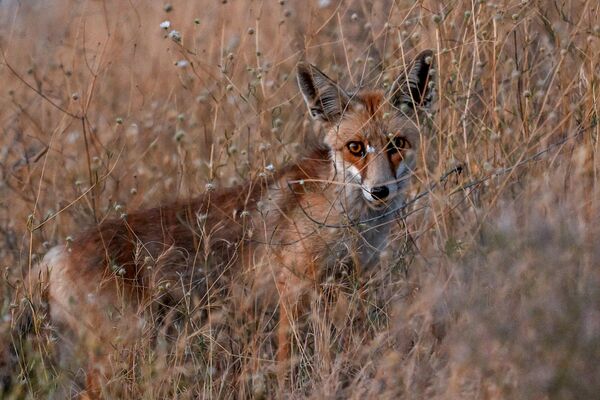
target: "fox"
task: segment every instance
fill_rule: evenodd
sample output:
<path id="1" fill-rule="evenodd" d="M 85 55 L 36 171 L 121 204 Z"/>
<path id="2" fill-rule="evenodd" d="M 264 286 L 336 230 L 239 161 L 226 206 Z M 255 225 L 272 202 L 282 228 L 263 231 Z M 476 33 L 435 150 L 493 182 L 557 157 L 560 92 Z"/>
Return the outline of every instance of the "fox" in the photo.
<path id="1" fill-rule="evenodd" d="M 206 301 L 227 297 L 236 287 L 246 293 L 255 293 L 278 310 L 278 320 L 274 334 L 276 362 L 283 364 L 290 358 L 291 329 L 296 319 L 300 317 L 306 297 L 317 291 L 327 268 L 346 259 L 357 269 L 367 269 L 376 264 L 390 237 L 390 223 L 398 216 L 415 170 L 423 134 L 419 117 L 433 102 L 433 51 L 425 50 L 414 57 L 388 87 L 348 91 L 311 63 L 299 62 L 296 68 L 296 80 L 309 114 L 319 128 L 318 140 L 293 163 L 277 171 L 256 173 L 237 187 L 207 190 L 199 198 L 132 212 L 121 218 L 108 220 L 81 232 L 69 243 L 52 248 L 25 278 L 24 285 L 31 291 L 42 285 L 50 322 L 60 332 L 65 351 L 94 342 L 109 348 L 117 341 L 132 340 L 147 327 L 148 314 L 158 313 L 164 304 L 176 304 L 192 294 Z M 101 352 L 95 347 L 89 356 L 85 379 L 85 389 L 89 398 L 99 398 L 103 381 L 109 380 L 110 372 Z"/>

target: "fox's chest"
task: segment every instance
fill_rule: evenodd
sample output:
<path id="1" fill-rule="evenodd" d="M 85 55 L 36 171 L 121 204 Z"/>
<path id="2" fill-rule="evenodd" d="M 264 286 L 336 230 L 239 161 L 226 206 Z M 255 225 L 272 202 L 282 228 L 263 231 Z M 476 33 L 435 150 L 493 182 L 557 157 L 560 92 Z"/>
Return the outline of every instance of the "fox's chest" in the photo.
<path id="1" fill-rule="evenodd" d="M 358 191 L 340 191 L 339 186 L 328 185 L 318 190 L 301 192 L 291 194 L 281 186 L 273 189 L 269 201 L 264 203 L 259 217 L 264 221 L 260 242 L 263 242 L 261 254 L 277 254 L 277 263 L 298 275 L 305 275 L 309 271 L 318 271 L 317 275 L 324 271 L 351 263 L 363 270 L 369 268 L 375 264 L 383 247 L 387 244 L 390 230 L 391 216 L 379 213 L 367 207 Z"/>
<path id="2" fill-rule="evenodd" d="M 277 239 L 281 245 L 276 248 L 272 245 L 266 252 L 278 254 L 278 259 L 281 264 L 280 267 L 291 271 L 300 276 L 311 274 L 313 270 L 319 276 L 353 265 L 361 270 L 370 269 L 378 260 L 382 249 L 389 243 L 389 223 L 378 223 L 359 226 L 347 225 L 313 227 L 309 229 L 299 230 L 290 235 L 279 235 L 275 233 L 272 237 Z"/>

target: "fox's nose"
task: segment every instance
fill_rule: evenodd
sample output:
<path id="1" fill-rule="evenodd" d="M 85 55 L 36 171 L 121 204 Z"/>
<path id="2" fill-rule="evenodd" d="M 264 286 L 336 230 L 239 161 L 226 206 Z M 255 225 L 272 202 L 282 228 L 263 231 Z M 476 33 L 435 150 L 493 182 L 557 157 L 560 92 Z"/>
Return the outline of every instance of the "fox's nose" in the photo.
<path id="1" fill-rule="evenodd" d="M 375 199 L 382 200 L 386 198 L 389 194 L 389 190 L 387 186 L 376 186 L 378 187 L 373 187 L 371 190 L 371 194 Z"/>

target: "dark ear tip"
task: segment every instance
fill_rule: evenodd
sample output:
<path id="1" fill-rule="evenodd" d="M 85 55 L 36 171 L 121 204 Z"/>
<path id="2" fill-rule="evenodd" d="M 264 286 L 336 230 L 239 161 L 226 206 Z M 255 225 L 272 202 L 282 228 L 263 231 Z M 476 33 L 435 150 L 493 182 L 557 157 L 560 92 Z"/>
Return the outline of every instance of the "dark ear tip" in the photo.
<path id="1" fill-rule="evenodd" d="M 422 51 L 417 55 L 415 59 L 418 60 L 423 60 L 426 64 L 431 66 L 433 64 L 434 58 L 433 60 L 434 52 L 432 49 L 427 49 Z"/>

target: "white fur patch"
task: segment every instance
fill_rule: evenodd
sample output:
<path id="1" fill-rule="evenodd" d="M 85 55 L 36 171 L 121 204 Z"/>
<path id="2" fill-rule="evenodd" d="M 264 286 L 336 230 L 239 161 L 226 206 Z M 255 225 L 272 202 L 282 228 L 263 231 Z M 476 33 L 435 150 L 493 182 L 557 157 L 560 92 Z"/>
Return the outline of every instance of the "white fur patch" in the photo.
<path id="1" fill-rule="evenodd" d="M 375 200 L 371 194 L 370 191 L 371 190 L 364 187 L 362 187 L 362 190 L 363 196 L 367 201 L 371 202 L 375 201 Z"/>
<path id="2" fill-rule="evenodd" d="M 48 269 L 52 269 L 54 266 L 59 265 L 59 266 L 64 262 L 65 252 L 66 250 L 64 246 L 55 246 L 48 251 L 44 257 L 42 262 Z"/>
<path id="3" fill-rule="evenodd" d="M 65 275 L 66 264 L 69 262 L 66 248 L 63 246 L 54 246 L 45 256 L 40 266 L 42 270 L 42 274 L 48 272 L 50 281 L 49 287 L 50 295 L 53 299 L 63 304 L 68 304 L 68 300 L 71 293 L 69 286 L 69 280 Z"/>
<path id="4" fill-rule="evenodd" d="M 367 153 L 375 153 L 375 148 L 369 145 L 367 145 L 366 150 Z"/>
<path id="5" fill-rule="evenodd" d="M 49 292 L 48 293 L 51 304 L 50 311 L 52 321 L 64 323 L 73 326 L 77 323 L 71 311 L 72 299 L 77 297 L 74 283 L 66 273 L 67 265 L 69 262 L 67 250 L 64 246 L 55 246 L 46 254 L 39 266 L 42 274 L 47 274 Z"/>
<path id="6" fill-rule="evenodd" d="M 337 173 L 343 173 L 344 182 L 362 184 L 362 177 L 359 170 L 353 165 L 347 165 L 341 156 L 339 157 L 332 151 L 331 156 L 334 161 L 335 168 Z"/>
<path id="7" fill-rule="evenodd" d="M 359 183 L 363 182 L 362 181 L 362 178 L 359 170 L 353 165 L 351 165 L 346 167 L 346 174 L 347 180 L 352 181 Z"/>

